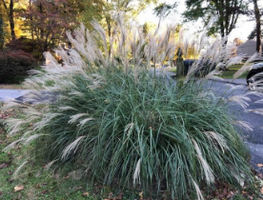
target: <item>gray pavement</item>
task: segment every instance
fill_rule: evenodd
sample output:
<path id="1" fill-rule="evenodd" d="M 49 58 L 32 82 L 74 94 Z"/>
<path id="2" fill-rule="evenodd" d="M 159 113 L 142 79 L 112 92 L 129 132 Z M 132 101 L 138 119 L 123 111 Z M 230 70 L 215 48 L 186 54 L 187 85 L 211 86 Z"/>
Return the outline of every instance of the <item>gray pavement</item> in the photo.
<path id="1" fill-rule="evenodd" d="M 30 90 L 26 90 L 14 89 L 0 89 L 0 101 L 5 102 L 12 100 L 13 100 L 28 93 L 29 91 L 30 93 Z"/>
<path id="2" fill-rule="evenodd" d="M 248 112 L 239 106 L 235 106 L 231 106 L 230 112 L 234 112 L 236 114 L 237 120 L 248 122 L 252 126 L 253 130 L 252 131 L 241 129 L 239 129 L 240 135 L 244 137 L 245 144 L 246 144 L 250 151 L 251 156 L 250 161 L 252 166 L 258 171 L 263 172 L 263 167 L 257 164 L 263 164 L 263 117 L 262 115 L 251 112 Z M 210 81 L 213 86 L 213 90 L 217 92 L 217 93 L 221 93 L 225 92 L 225 88 L 228 86 L 237 86 L 233 93 L 229 94 L 223 94 L 226 95 L 231 95 L 229 96 L 238 95 L 243 95 L 249 92 L 251 92 L 247 86 L 245 79 L 239 79 L 232 81 L 233 80 L 215 81 Z M 263 104 L 258 103 L 256 102 L 263 99 L 256 94 L 262 94 L 256 92 L 255 94 L 251 94 L 247 95 L 251 100 L 248 105 L 247 110 L 258 109 L 263 109 Z"/>

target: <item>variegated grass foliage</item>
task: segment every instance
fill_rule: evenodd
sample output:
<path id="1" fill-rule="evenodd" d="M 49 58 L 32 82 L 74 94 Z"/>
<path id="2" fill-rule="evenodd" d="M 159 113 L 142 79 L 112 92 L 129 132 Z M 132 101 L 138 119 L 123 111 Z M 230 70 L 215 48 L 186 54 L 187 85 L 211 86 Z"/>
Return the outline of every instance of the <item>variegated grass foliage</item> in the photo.
<path id="1" fill-rule="evenodd" d="M 119 18 L 113 32 L 109 38 L 105 32 L 98 24 L 94 22 L 94 31 L 90 32 L 82 26 L 72 33 L 68 33 L 69 42 L 75 47 L 67 51 L 59 47 L 57 52 L 62 57 L 63 65 L 59 64 L 50 54 L 45 53 L 50 63 L 42 67 L 42 71 L 33 71 L 34 75 L 24 83 L 34 91 L 25 99 L 30 102 L 34 102 L 45 93 L 48 99 L 41 104 L 24 104 L 12 102 L 5 107 L 21 107 L 25 114 L 23 119 L 8 119 L 9 135 L 22 134 L 21 138 L 4 149 L 8 150 L 18 143 L 29 144 L 34 141 L 38 153 L 45 156 L 50 163 L 49 167 L 53 164 L 60 164 L 71 163 L 75 168 L 85 170 L 84 175 L 107 185 L 117 185 L 121 187 L 132 187 L 153 193 L 166 189 L 173 198 L 184 199 L 196 197 L 203 199 L 201 189 L 205 186 L 212 186 L 217 181 L 224 181 L 237 187 L 245 177 L 248 183 L 251 179 L 249 167 L 246 159 L 247 151 L 231 122 L 236 120 L 228 111 L 227 97 L 218 97 L 209 90 L 203 87 L 203 80 L 196 81 L 193 77 L 195 70 L 199 70 L 200 65 L 194 65 L 183 82 L 178 80 L 176 84 L 154 68 L 154 74 L 149 72 L 149 68 L 173 58 L 176 49 L 181 45 L 186 53 L 188 48 L 195 46 L 197 55 L 208 43 L 205 34 L 192 41 L 181 38 L 179 42 L 174 40 L 173 33 L 174 28 L 168 28 L 164 35 L 150 33 L 144 38 L 140 28 L 133 26 L 126 27 Z M 206 77 L 213 77 L 218 71 L 218 65 L 228 66 L 232 63 L 239 62 L 241 58 L 231 58 L 229 47 L 225 46 L 223 40 L 216 40 L 203 55 L 203 59 L 209 59 L 209 66 L 216 64 L 215 70 L 209 72 Z M 232 97 L 231 102 L 237 102 L 245 108 L 247 99 L 243 97 Z M 243 122 L 235 122 L 249 129 L 249 125 Z M 187 43 L 186 47 L 182 46 L 182 42 Z M 52 101 L 48 98 L 52 94 Z"/>

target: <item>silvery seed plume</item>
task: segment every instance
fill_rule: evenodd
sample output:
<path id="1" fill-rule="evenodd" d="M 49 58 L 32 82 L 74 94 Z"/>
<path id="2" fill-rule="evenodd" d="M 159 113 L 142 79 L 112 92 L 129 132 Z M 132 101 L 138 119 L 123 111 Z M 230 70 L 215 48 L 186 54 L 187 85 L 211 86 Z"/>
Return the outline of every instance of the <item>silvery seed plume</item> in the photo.
<path id="1" fill-rule="evenodd" d="M 253 128 L 249 122 L 236 120 L 231 122 L 233 123 L 232 124 L 236 125 L 242 128 L 243 129 L 247 130 L 248 131 L 253 131 Z"/>
<path id="2" fill-rule="evenodd" d="M 20 172 L 25 166 L 28 162 L 29 161 L 24 161 L 15 171 L 12 176 L 14 180 L 15 179 L 19 177 L 18 176 Z"/>
<path id="3" fill-rule="evenodd" d="M 204 170 L 206 180 L 208 184 L 213 183 L 215 178 L 214 177 L 213 173 L 211 168 L 203 157 L 200 149 L 198 145 L 195 140 L 192 140 L 193 143 L 197 154 L 197 156 L 199 159 L 202 166 L 203 172 Z"/>
<path id="4" fill-rule="evenodd" d="M 222 73 L 222 71 L 212 70 L 214 71 L 212 71 L 205 76 L 205 79 L 222 80 L 224 80 L 224 79 L 217 75 L 221 75 Z"/>
<path id="5" fill-rule="evenodd" d="M 69 154 L 72 153 L 73 149 L 75 153 L 76 152 L 78 147 L 81 142 L 85 137 L 86 136 L 81 136 L 79 137 L 74 141 L 67 146 L 62 152 L 61 160 L 62 158 L 62 160 L 66 159 Z"/>
<path id="6" fill-rule="evenodd" d="M 86 123 L 94 120 L 95 120 L 95 118 L 86 118 L 80 121 L 79 122 L 78 127 L 79 125 L 79 129 L 82 129 L 85 124 L 88 124 Z"/>
<path id="7" fill-rule="evenodd" d="M 108 44 L 107 39 L 106 33 L 104 29 L 97 23 L 99 22 L 93 21 L 91 24 L 99 35 L 101 40 L 103 41 L 103 44 L 104 52 L 107 52 L 108 51 L 107 44 Z"/>
<path id="8" fill-rule="evenodd" d="M 193 184 L 196 192 L 197 198 L 199 200 L 204 200 L 202 193 L 197 183 L 192 179 Z"/>
<path id="9" fill-rule="evenodd" d="M 21 138 L 13 142 L 7 146 L 3 149 L 3 152 L 7 152 L 14 148 L 17 144 L 25 140 L 23 139 L 25 138 Z"/>
<path id="10" fill-rule="evenodd" d="M 228 93 L 232 93 L 231 92 L 239 89 L 243 89 L 245 87 L 242 85 L 238 85 L 230 84 L 226 84 L 226 85 L 228 89 Z"/>
<path id="11" fill-rule="evenodd" d="M 130 135 L 131 133 L 134 129 L 135 124 L 134 123 L 130 123 L 126 125 L 124 131 L 127 135 Z"/>
<path id="12" fill-rule="evenodd" d="M 262 60 L 262 57 L 261 57 L 256 53 L 253 55 L 249 58 L 248 58 L 241 68 L 235 73 L 233 78 L 235 79 L 239 77 L 247 71 L 250 70 L 251 65 L 252 65 L 255 60 Z"/>
<path id="13" fill-rule="evenodd" d="M 10 118 L 6 120 L 7 125 L 8 123 L 8 127 L 11 131 L 7 134 L 10 135 L 14 135 L 18 133 L 24 128 L 21 127 L 29 122 L 26 120 L 18 119 Z"/>
<path id="14" fill-rule="evenodd" d="M 256 91 L 249 91 L 245 93 L 244 96 L 251 96 L 252 95 L 258 97 L 263 98 L 263 93 L 260 93 Z"/>
<path id="15" fill-rule="evenodd" d="M 205 131 L 204 133 L 209 139 L 213 141 L 213 140 L 217 142 L 217 143 L 220 147 L 223 152 L 224 152 L 224 149 L 228 149 L 228 147 L 226 141 L 223 136 L 219 134 L 212 131 Z"/>
<path id="16" fill-rule="evenodd" d="M 89 114 L 87 113 L 78 113 L 80 114 L 76 114 L 71 116 L 69 121 L 68 122 L 69 124 L 73 124 L 74 123 L 81 118 L 85 116 L 89 116 Z"/>
<path id="17" fill-rule="evenodd" d="M 133 176 L 133 183 L 135 186 L 138 182 L 140 185 L 140 172 L 141 160 L 140 158 L 137 162 L 135 170 Z"/>
<path id="18" fill-rule="evenodd" d="M 251 100 L 250 98 L 243 95 L 234 95 L 236 96 L 232 96 L 226 100 L 229 102 L 234 102 L 238 105 L 240 105 L 244 110 L 249 104 L 247 103 L 251 101 Z"/>
<path id="19" fill-rule="evenodd" d="M 263 104 L 263 99 L 259 100 L 254 102 L 254 103 Z"/>
<path id="20" fill-rule="evenodd" d="M 47 170 L 49 170 L 54 163 L 58 161 L 58 159 L 57 159 L 55 160 L 54 160 L 50 162 L 46 165 L 45 166 L 44 168 Z"/>
<path id="21" fill-rule="evenodd" d="M 263 108 L 259 108 L 257 109 L 245 109 L 245 112 L 249 112 L 261 115 L 263 115 Z"/>
<path id="22" fill-rule="evenodd" d="M 60 113 L 47 113 L 43 116 L 42 120 L 34 124 L 35 130 L 40 130 L 44 128 L 46 126 L 47 126 L 50 121 L 59 116 L 61 116 L 64 114 Z"/>
<path id="23" fill-rule="evenodd" d="M 25 145 L 27 145 L 38 138 L 41 137 L 45 136 L 45 134 L 35 134 L 33 135 L 32 135 L 26 138 L 26 140 L 24 142 Z"/>

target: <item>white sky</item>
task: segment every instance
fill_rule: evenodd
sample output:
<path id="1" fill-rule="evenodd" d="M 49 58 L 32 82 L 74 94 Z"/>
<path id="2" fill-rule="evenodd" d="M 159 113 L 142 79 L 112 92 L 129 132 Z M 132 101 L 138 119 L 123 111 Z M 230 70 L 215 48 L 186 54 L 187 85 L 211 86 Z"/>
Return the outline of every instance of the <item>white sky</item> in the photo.
<path id="1" fill-rule="evenodd" d="M 248 36 L 254 28 L 255 26 L 255 21 L 248 21 L 248 17 L 241 16 L 238 20 L 236 27 L 230 34 L 229 37 L 229 41 L 233 41 L 235 38 L 239 38 L 244 41 L 246 41 Z M 185 5 L 184 0 L 178 0 L 178 7 L 176 8 L 177 12 L 176 13 L 172 13 L 162 22 L 165 24 L 173 24 L 182 23 L 182 20 L 181 15 L 185 9 Z M 144 24 L 146 22 L 158 23 L 159 19 L 153 14 L 153 11 L 154 5 L 152 5 L 139 15 L 138 18 L 140 24 Z M 196 22 L 186 23 L 186 28 L 188 28 L 192 30 L 200 30 L 202 27 L 201 23 Z M 169 4 L 173 4 L 176 0 L 161 0 L 160 3 L 165 2 Z M 263 7 L 263 0 L 258 0 L 258 5 L 259 7 Z M 252 7 L 253 9 L 253 4 Z"/>

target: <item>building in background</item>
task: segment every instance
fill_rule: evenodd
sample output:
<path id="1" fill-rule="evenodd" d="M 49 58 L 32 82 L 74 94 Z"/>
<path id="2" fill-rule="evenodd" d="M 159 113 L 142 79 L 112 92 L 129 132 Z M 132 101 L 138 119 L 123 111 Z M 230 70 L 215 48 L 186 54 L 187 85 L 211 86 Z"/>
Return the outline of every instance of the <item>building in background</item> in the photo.
<path id="1" fill-rule="evenodd" d="M 249 40 L 244 43 L 238 46 L 237 53 L 237 54 L 241 54 L 247 56 L 245 57 L 249 57 L 256 53 L 256 40 Z M 261 43 L 262 47 L 263 50 L 263 43 Z"/>

